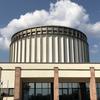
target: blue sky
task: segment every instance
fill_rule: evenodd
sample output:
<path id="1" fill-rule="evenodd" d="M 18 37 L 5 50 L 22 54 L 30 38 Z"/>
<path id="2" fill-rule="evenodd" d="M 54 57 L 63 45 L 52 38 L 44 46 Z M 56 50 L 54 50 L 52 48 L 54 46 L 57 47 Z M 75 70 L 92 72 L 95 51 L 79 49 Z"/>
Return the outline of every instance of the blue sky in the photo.
<path id="1" fill-rule="evenodd" d="M 57 0 L 0 0 L 0 29 L 2 29 L 6 27 L 7 27 L 8 24 L 14 19 L 20 19 L 20 16 L 23 15 L 23 16 L 28 13 L 35 12 L 36 10 L 41 11 L 41 9 L 43 9 L 47 11 L 48 12 L 50 8 L 50 3 L 54 3 L 55 5 L 56 1 Z M 78 29 L 83 29 L 81 30 L 87 33 L 89 32 L 89 34 L 85 34 L 88 36 L 88 40 L 90 49 L 90 58 L 91 62 L 100 62 L 100 54 L 99 56 L 100 52 L 100 29 L 97 28 L 100 26 L 100 10 L 99 3 L 100 5 L 100 0 L 92 0 L 94 1 L 88 0 L 73 0 L 71 1 L 76 3 L 74 4 L 77 4 L 80 8 L 80 6 L 84 8 L 82 14 L 88 15 L 89 19 L 86 23 L 86 26 L 87 24 L 89 28 L 95 32 L 93 33 L 92 34 L 90 30 L 84 30 L 82 27 Z M 4 45 L 5 45 L 3 41 L 0 41 L 1 42 L 0 53 L 0 62 L 5 62 L 9 61 L 9 53 L 8 48 L 4 48 L 3 44 Z M 93 30 L 95 26 L 98 31 Z M 0 37 L 2 37 L 1 32 L 0 35 Z M 74 27 L 74 26 L 76 27 L 75 25 L 71 25 Z M 5 35 L 4 35 L 5 37 L 7 36 Z M 85 13 L 84 11 L 85 8 Z M 6 45 L 8 45 L 7 43 Z M 3 48 L 5 49 L 2 49 Z M 1 31 L 2 32 L 1 30 L 0 33 Z"/>

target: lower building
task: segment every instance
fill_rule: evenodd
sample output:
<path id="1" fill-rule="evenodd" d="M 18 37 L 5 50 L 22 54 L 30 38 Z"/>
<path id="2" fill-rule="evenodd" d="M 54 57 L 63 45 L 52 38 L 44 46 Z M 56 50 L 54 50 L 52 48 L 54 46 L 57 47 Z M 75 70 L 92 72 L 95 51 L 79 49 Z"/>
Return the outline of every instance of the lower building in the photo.
<path id="1" fill-rule="evenodd" d="M 89 63 L 89 55 L 88 44 L 86 35 L 82 32 L 78 30 L 66 27 L 58 26 L 41 26 L 39 27 L 35 27 L 23 30 L 19 32 L 18 32 L 12 36 L 10 47 L 10 63 L 0 63 L 0 89 L 1 99 L 6 100 L 100 100 L 100 64 L 93 64 Z"/>
<path id="2" fill-rule="evenodd" d="M 0 92 L 3 100 L 67 100 L 100 100 L 100 64 L 30 64 L 32 63 L 28 64 L 24 63 L 23 64 L 9 63 L 0 63 L 0 76 L 1 88 Z"/>

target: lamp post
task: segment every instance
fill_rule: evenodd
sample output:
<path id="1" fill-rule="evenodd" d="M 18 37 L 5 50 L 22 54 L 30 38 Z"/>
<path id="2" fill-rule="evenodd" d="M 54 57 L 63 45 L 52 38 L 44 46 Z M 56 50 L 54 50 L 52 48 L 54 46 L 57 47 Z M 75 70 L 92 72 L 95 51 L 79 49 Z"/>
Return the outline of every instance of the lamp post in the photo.
<path id="1" fill-rule="evenodd" d="M 2 80 L 1 82 L 0 80 L 0 100 L 2 100 L 2 95 L 1 97 L 2 92 L 1 94 L 2 90 L 1 92 L 1 87 L 3 84 Z"/>

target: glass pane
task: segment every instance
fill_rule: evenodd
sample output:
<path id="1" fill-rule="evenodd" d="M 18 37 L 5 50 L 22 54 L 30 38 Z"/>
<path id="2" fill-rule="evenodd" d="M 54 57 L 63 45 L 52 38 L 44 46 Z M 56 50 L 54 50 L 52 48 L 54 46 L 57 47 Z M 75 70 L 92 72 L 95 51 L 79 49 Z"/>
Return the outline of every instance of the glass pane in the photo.
<path id="1" fill-rule="evenodd" d="M 48 94 L 49 90 L 47 89 L 43 89 L 42 92 L 43 95 L 48 95 L 49 93 Z"/>
<path id="2" fill-rule="evenodd" d="M 63 88 L 68 88 L 68 84 L 67 83 L 63 83 Z"/>
<path id="3" fill-rule="evenodd" d="M 73 89 L 73 93 L 77 93 L 78 95 L 78 89 Z"/>
<path id="4" fill-rule="evenodd" d="M 100 100 L 100 88 L 97 89 L 97 94 L 98 100 Z"/>
<path id="5" fill-rule="evenodd" d="M 72 94 L 72 89 L 69 89 L 69 94 Z"/>
<path id="6" fill-rule="evenodd" d="M 59 95 L 62 95 L 62 89 L 59 89 Z"/>
<path id="7" fill-rule="evenodd" d="M 36 88 L 41 88 L 41 83 L 36 83 Z"/>
<path id="8" fill-rule="evenodd" d="M 100 83 L 97 83 L 97 88 L 100 88 Z"/>
<path id="9" fill-rule="evenodd" d="M 29 95 L 34 95 L 34 89 L 29 89 Z"/>
<path id="10" fill-rule="evenodd" d="M 9 89 L 9 95 L 12 96 L 14 95 L 14 89 Z"/>
<path id="11" fill-rule="evenodd" d="M 37 96 L 42 95 L 42 93 L 41 89 L 36 89 L 36 94 Z"/>
<path id="12" fill-rule="evenodd" d="M 89 83 L 86 83 L 86 88 L 89 88 Z"/>
<path id="13" fill-rule="evenodd" d="M 48 88 L 48 83 L 42 83 L 43 88 Z"/>
<path id="14" fill-rule="evenodd" d="M 62 88 L 62 83 L 59 83 L 59 88 Z"/>
<path id="15" fill-rule="evenodd" d="M 23 95 L 24 99 L 24 100 L 28 100 L 29 93 L 28 95 L 29 92 L 25 90 L 24 91 L 24 97 Z"/>
<path id="16" fill-rule="evenodd" d="M 63 89 L 63 95 L 67 95 L 68 93 L 68 89 Z"/>
<path id="17" fill-rule="evenodd" d="M 51 83 L 48 83 L 48 88 L 51 88 Z"/>
<path id="18" fill-rule="evenodd" d="M 24 83 L 24 86 L 22 87 L 26 88 L 24 89 L 28 91 L 30 87 L 29 84 L 30 83 Z"/>
<path id="19" fill-rule="evenodd" d="M 74 88 L 78 88 L 78 84 L 77 83 L 73 83 L 72 86 Z"/>
<path id="20" fill-rule="evenodd" d="M 99 92 L 99 96 L 98 94 L 99 100 L 100 100 L 100 88 L 98 90 Z"/>
<path id="21" fill-rule="evenodd" d="M 34 88 L 34 83 L 29 83 L 30 88 Z"/>
<path id="22" fill-rule="evenodd" d="M 23 88 L 27 88 L 29 85 L 29 83 L 25 82 L 27 83 L 23 83 Z"/>
<path id="23" fill-rule="evenodd" d="M 8 94 L 8 89 L 7 88 L 3 88 L 2 90 L 1 88 L 1 95 L 3 96 L 7 96 Z"/>
<path id="24" fill-rule="evenodd" d="M 34 97 L 34 95 L 29 95 L 29 99 L 25 99 L 28 100 L 34 100 L 35 95 Z"/>
<path id="25" fill-rule="evenodd" d="M 68 83 L 70 89 L 71 87 L 72 89 L 72 83 Z"/>
<path id="26" fill-rule="evenodd" d="M 51 94 L 51 88 L 49 89 L 48 90 L 49 93 L 47 94 Z"/>
<path id="27" fill-rule="evenodd" d="M 98 83 L 98 88 L 100 88 L 100 83 Z"/>

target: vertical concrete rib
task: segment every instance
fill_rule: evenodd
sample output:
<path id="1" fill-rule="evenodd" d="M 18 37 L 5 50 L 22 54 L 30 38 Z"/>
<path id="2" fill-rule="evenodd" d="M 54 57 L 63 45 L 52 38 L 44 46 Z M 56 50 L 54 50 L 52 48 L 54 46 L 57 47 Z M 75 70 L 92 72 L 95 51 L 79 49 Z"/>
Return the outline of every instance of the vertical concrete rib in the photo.
<path id="1" fill-rule="evenodd" d="M 16 54 L 15 49 L 15 42 L 14 45 L 14 55 L 13 59 L 14 57 L 13 62 L 15 62 L 15 52 Z"/>
<path id="2" fill-rule="evenodd" d="M 35 35 L 36 33 L 35 38 L 35 56 L 34 61 L 37 62 L 37 29 L 35 29 Z"/>
<path id="3" fill-rule="evenodd" d="M 25 55 L 24 62 L 26 62 L 26 41 L 27 43 L 26 39 L 28 38 L 25 38 L 25 52 L 24 57 Z"/>
<path id="4" fill-rule="evenodd" d="M 19 45 L 18 47 L 19 43 L 19 39 L 17 42 L 17 47 L 16 51 L 17 49 L 16 53 L 17 51 L 16 57 L 16 61 L 14 62 L 18 62 L 18 49 Z"/>
<path id="5" fill-rule="evenodd" d="M 20 62 L 22 62 L 22 37 L 20 41 L 21 42 L 20 47 Z"/>
<path id="6" fill-rule="evenodd" d="M 32 54 L 31 55 L 32 49 L 31 51 L 32 47 L 32 28 L 31 30 L 31 34 L 30 32 L 31 36 L 30 38 L 30 42 L 29 46 L 30 44 L 29 49 L 29 62 L 31 62 L 31 58 Z"/>

